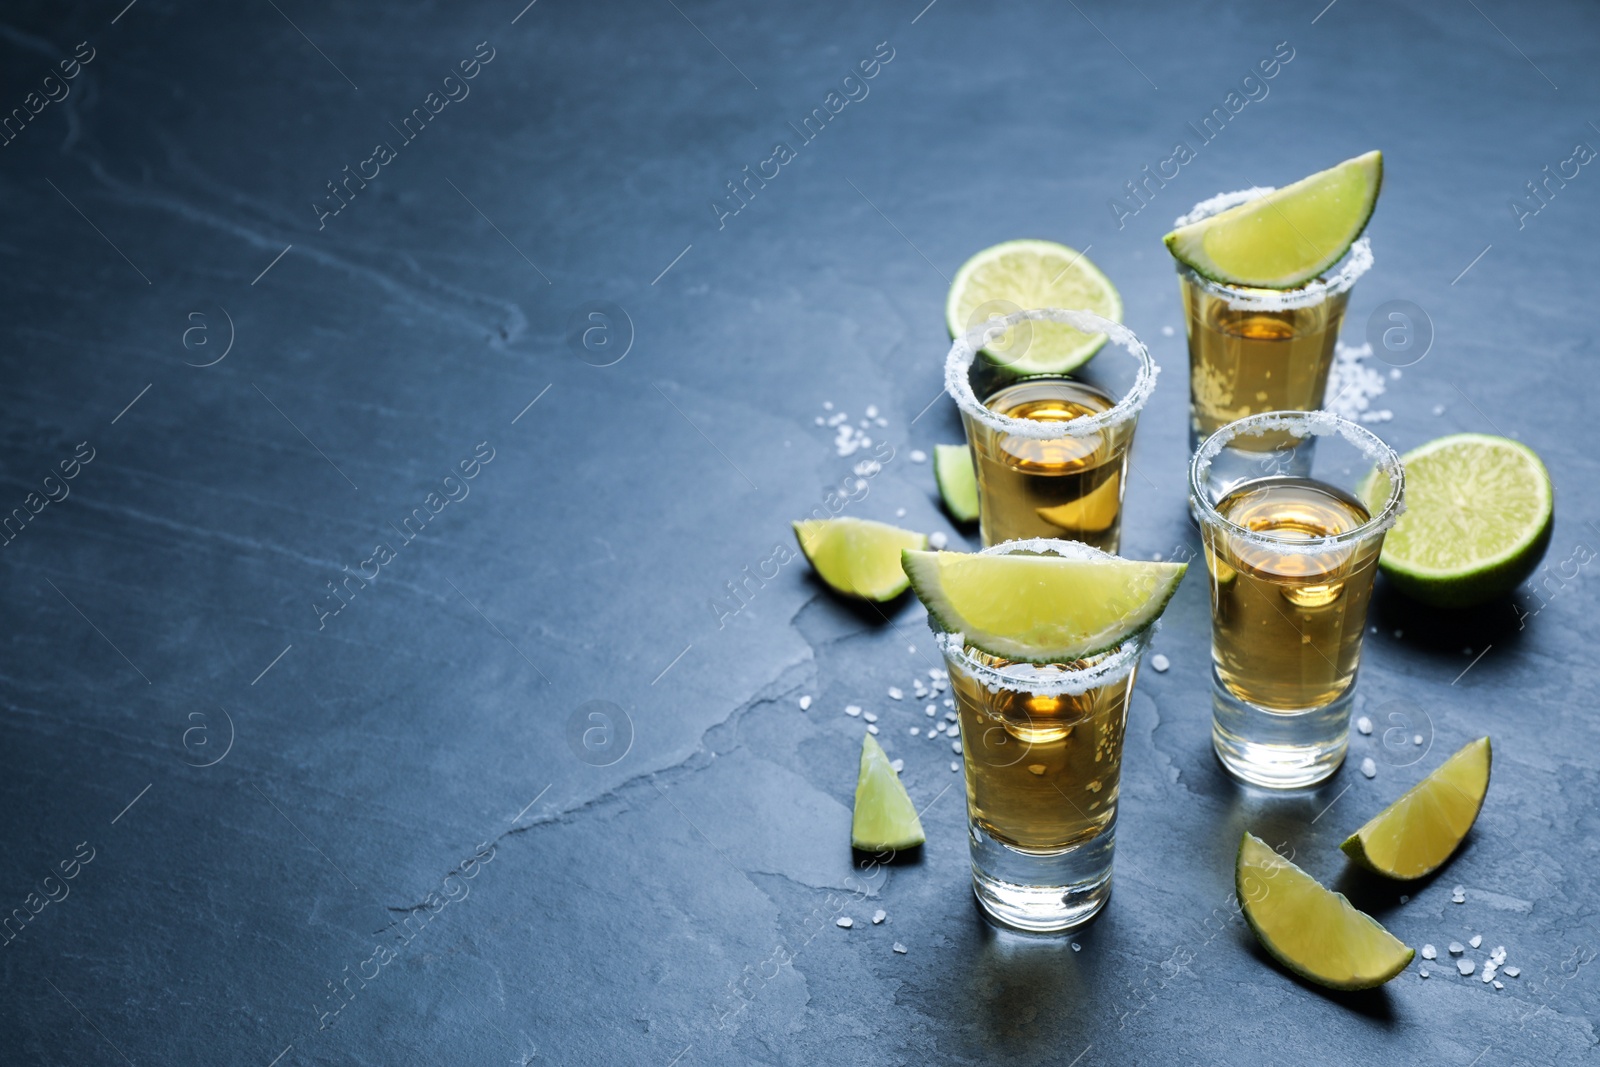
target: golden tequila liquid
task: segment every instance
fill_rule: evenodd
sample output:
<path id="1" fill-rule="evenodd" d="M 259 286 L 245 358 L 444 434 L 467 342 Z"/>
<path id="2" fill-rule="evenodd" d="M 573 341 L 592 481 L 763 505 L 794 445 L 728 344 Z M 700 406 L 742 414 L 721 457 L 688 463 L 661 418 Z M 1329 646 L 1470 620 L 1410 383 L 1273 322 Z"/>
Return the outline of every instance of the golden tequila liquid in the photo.
<path id="1" fill-rule="evenodd" d="M 963 417 L 974 457 L 979 491 L 982 540 L 988 546 L 1019 538 L 1057 538 L 1080 541 L 1108 552 L 1117 552 L 1120 539 L 1120 516 L 1128 449 L 1136 420 L 1080 437 L 1064 436 L 1046 441 L 1002 433 L 969 416 Z M 1115 400 L 1089 384 L 1062 378 L 1038 378 L 1006 386 L 985 400 L 985 407 L 1001 415 L 1047 423 L 1063 423 L 1081 416 L 1097 414 L 1115 406 Z"/>
<path id="2" fill-rule="evenodd" d="M 1296 711 L 1324 706 L 1346 692 L 1354 680 L 1382 536 L 1321 553 L 1295 552 L 1292 544 L 1270 548 L 1246 542 L 1221 527 L 1207 524 L 1203 528 L 1212 595 L 1214 667 L 1221 682 L 1234 697 L 1273 711 Z M 1277 477 L 1244 483 L 1217 502 L 1216 511 L 1235 525 L 1286 541 L 1308 541 L 1353 530 L 1369 520 L 1369 511 L 1354 497 L 1330 485 L 1303 478 Z"/>
<path id="3" fill-rule="evenodd" d="M 1039 695 L 1010 688 L 994 693 L 972 675 L 951 664 L 950 680 L 960 720 L 969 814 L 988 835 L 1013 848 L 1050 853 L 1088 842 L 1107 830 L 1114 818 L 1127 707 L 1134 671 L 1107 685 L 1076 695 Z M 1006 661 L 976 655 L 991 666 L 1005 667 Z"/>
<path id="4" fill-rule="evenodd" d="M 1190 357 L 1191 414 L 1192 443 L 1202 440 L 1223 426 L 1244 416 L 1269 411 L 1306 411 L 1321 409 L 1349 291 L 1336 293 L 1311 306 L 1280 311 L 1229 308 L 1228 299 L 1180 271 Z M 1248 450 L 1272 450 L 1279 440 L 1270 435 L 1238 440 L 1232 447 Z M 1240 294 L 1268 295 L 1272 291 L 1239 289 Z"/>

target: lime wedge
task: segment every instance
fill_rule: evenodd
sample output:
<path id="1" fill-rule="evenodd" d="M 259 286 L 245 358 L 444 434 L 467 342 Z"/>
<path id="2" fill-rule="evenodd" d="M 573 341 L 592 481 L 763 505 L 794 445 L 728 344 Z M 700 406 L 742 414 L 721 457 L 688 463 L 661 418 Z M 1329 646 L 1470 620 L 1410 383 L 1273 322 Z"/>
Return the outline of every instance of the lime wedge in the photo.
<path id="1" fill-rule="evenodd" d="M 852 847 L 866 851 L 901 850 L 924 844 L 925 836 L 918 814 L 897 774 L 881 746 L 871 734 L 863 736 L 852 823 Z"/>
<path id="2" fill-rule="evenodd" d="M 942 501 L 952 517 L 961 522 L 976 522 L 979 517 L 979 506 L 973 459 L 968 445 L 936 444 L 934 454 L 934 471 Z"/>
<path id="3" fill-rule="evenodd" d="M 1263 947 L 1283 965 L 1305 979 L 1330 988 L 1346 990 L 1370 989 L 1389 981 L 1405 969 L 1415 954 L 1371 917 L 1353 907 L 1343 895 L 1329 890 L 1254 835 L 1244 834 L 1236 861 L 1236 895 L 1244 916 Z"/>
<path id="4" fill-rule="evenodd" d="M 1110 529 L 1121 515 L 1117 497 L 1122 488 L 1120 479 L 1109 479 L 1085 496 L 1064 504 L 1034 509 L 1040 518 L 1062 529 L 1084 533 L 1100 533 Z"/>
<path id="5" fill-rule="evenodd" d="M 1548 473 L 1536 453 L 1521 443 L 1497 436 L 1470 433 L 1444 436 L 1403 455 L 1406 511 L 1386 536 L 1379 565 L 1393 585 L 1413 598 L 1432 606 L 1452 608 L 1473 606 L 1506 595 L 1531 574 L 1543 558 L 1553 526 L 1553 491 Z M 1374 510 L 1388 498 L 1389 478 L 1376 471 L 1367 478 L 1358 494 Z"/>
<path id="6" fill-rule="evenodd" d="M 1174 257 L 1204 277 L 1226 284 L 1285 290 L 1305 284 L 1339 261 L 1363 232 L 1374 210 L 1382 179 L 1382 154 L 1374 150 L 1258 198 L 1170 232 L 1163 240 Z"/>
<path id="7" fill-rule="evenodd" d="M 1045 240 L 1013 240 L 993 246 L 974 255 L 958 270 L 946 300 L 947 329 L 955 338 L 987 321 L 1022 309 L 1057 308 L 1088 311 L 1120 323 L 1123 303 L 1114 285 L 1082 252 Z M 1031 321 L 1017 327 L 984 350 L 989 359 L 1020 374 L 1065 373 L 1087 362 L 1107 340 L 1104 334 L 1086 334 L 1064 324 L 1045 321 Z"/>
<path id="8" fill-rule="evenodd" d="M 1115 648 L 1154 623 L 1172 597 L 1188 564 L 1131 561 L 1113 557 L 1087 559 L 1025 554 L 982 555 L 908 550 L 903 553 L 903 568 L 930 615 L 944 631 L 961 633 L 968 645 L 1006 660 L 1039 663 L 1071 662 Z"/>
<path id="9" fill-rule="evenodd" d="M 1341 848 L 1354 862 L 1378 874 L 1397 879 L 1417 879 L 1433 872 L 1455 852 L 1478 816 L 1489 784 L 1492 755 L 1489 737 L 1470 742 L 1343 842 Z"/>
<path id="10" fill-rule="evenodd" d="M 901 550 L 927 548 L 927 536 L 882 523 L 852 518 L 795 521 L 793 526 L 802 551 L 824 582 L 837 592 L 872 601 L 888 601 L 903 593 L 909 584 L 899 562 Z"/>

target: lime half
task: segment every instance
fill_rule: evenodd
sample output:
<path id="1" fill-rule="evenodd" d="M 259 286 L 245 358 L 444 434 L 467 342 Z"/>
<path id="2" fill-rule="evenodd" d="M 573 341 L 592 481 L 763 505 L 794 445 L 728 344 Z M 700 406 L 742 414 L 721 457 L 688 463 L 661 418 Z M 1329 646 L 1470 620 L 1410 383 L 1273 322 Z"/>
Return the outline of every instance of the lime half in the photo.
<path id="1" fill-rule="evenodd" d="M 1469 433 L 1441 437 L 1403 455 L 1406 511 L 1386 536 L 1379 565 L 1394 586 L 1422 603 L 1446 608 L 1469 607 L 1508 594 L 1538 566 L 1548 545 L 1553 522 L 1554 495 L 1548 473 L 1536 453 L 1524 444 L 1497 436 Z M 1389 494 L 1389 478 L 1375 471 L 1364 483 L 1360 494 L 1369 507 L 1380 506 Z"/>
<path id="2" fill-rule="evenodd" d="M 901 550 L 927 548 L 927 536 L 886 524 L 853 518 L 798 520 L 793 525 L 802 551 L 824 582 L 837 592 L 872 601 L 888 601 L 904 592 L 909 583 L 899 563 Z"/>
<path id="3" fill-rule="evenodd" d="M 1373 150 L 1273 192 L 1172 231 L 1163 239 L 1174 257 L 1204 277 L 1226 284 L 1285 290 L 1305 284 L 1342 259 L 1366 227 L 1374 209 L 1382 181 L 1382 153 Z"/>
<path id="4" fill-rule="evenodd" d="M 925 836 L 918 814 L 897 774 L 881 746 L 871 734 L 863 736 L 852 823 L 852 848 L 867 851 L 901 850 L 924 844 Z"/>
<path id="5" fill-rule="evenodd" d="M 948 294 L 945 314 L 950 335 L 957 338 L 988 320 L 1022 310 L 1057 308 L 1088 311 L 1120 323 L 1123 309 L 1120 295 L 1108 278 L 1079 251 L 1050 241 L 1026 239 L 1004 242 L 977 253 L 959 268 Z M 989 359 L 1019 374 L 1065 373 L 1087 362 L 1107 340 L 1104 334 L 1085 334 L 1063 323 L 1032 321 L 1019 325 L 984 350 Z"/>
<path id="6" fill-rule="evenodd" d="M 1489 784 L 1492 755 L 1490 739 L 1484 736 L 1466 746 L 1350 836 L 1340 847 L 1354 862 L 1381 875 L 1399 879 L 1418 879 L 1438 869 L 1457 849 L 1479 814 Z"/>
<path id="7" fill-rule="evenodd" d="M 934 454 L 934 472 L 942 501 L 952 517 L 961 522 L 976 522 L 979 517 L 979 503 L 973 458 L 968 445 L 956 445 L 936 444 Z"/>
<path id="8" fill-rule="evenodd" d="M 1254 835 L 1244 834 L 1236 860 L 1236 893 L 1243 915 L 1264 948 L 1284 966 L 1305 979 L 1333 989 L 1356 990 L 1377 987 L 1397 976 L 1411 961 L 1415 952 L 1393 936 L 1377 921 L 1352 906 L 1344 895 L 1329 890 Z"/>
<path id="9" fill-rule="evenodd" d="M 1132 561 L 1110 556 L 1090 558 L 1019 554 L 969 554 L 909 550 L 903 553 L 904 570 L 930 615 L 944 631 L 962 634 L 968 646 L 1011 661 L 1042 663 L 1070 662 L 1113 649 L 1155 622 L 1175 592 L 1188 564 Z"/>

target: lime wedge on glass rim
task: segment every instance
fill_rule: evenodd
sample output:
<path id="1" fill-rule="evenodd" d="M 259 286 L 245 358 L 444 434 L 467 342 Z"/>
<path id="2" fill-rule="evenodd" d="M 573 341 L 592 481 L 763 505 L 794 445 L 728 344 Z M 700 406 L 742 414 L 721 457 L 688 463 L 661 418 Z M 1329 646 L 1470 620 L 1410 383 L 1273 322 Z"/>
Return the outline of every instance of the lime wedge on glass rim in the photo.
<path id="1" fill-rule="evenodd" d="M 890 761 L 877 740 L 870 734 L 864 734 L 852 820 L 852 847 L 864 851 L 901 850 L 924 844 L 925 836 L 918 814 Z"/>
<path id="2" fill-rule="evenodd" d="M 1469 743 L 1344 841 L 1340 847 L 1357 864 L 1380 875 L 1403 880 L 1421 878 L 1439 868 L 1456 851 L 1479 814 L 1489 785 L 1492 756 L 1490 739 L 1486 736 Z"/>
<path id="3" fill-rule="evenodd" d="M 1006 660 L 1037 663 L 1071 662 L 1113 649 L 1153 624 L 1164 610 L 1186 571 L 1187 563 L 1128 561 L 1116 557 L 1070 558 L 1056 555 L 1006 554 L 995 555 L 907 550 L 902 555 L 904 571 L 933 620 L 946 632 L 961 633 L 969 646 Z"/>
<path id="4" fill-rule="evenodd" d="M 1305 979 L 1330 988 L 1342 990 L 1370 989 L 1389 981 L 1406 968 L 1415 953 L 1372 918 L 1352 906 L 1343 894 L 1331 891 L 1252 834 L 1245 833 L 1236 858 L 1235 892 L 1243 915 L 1263 947 L 1285 967 Z"/>
<path id="5" fill-rule="evenodd" d="M 1022 310 L 1058 308 L 1089 311 L 1120 323 L 1123 311 L 1120 295 L 1108 278 L 1083 254 L 1062 244 L 1043 240 L 1023 239 L 1001 243 L 975 254 L 958 269 L 948 294 L 945 312 L 950 335 L 957 338 L 988 320 Z M 1063 323 L 1031 321 L 1013 328 L 1007 335 L 983 350 L 988 359 L 1016 374 L 1061 374 L 1085 364 L 1106 342 L 1105 334 L 1085 334 Z"/>
<path id="6" fill-rule="evenodd" d="M 905 591 L 909 583 L 899 564 L 901 550 L 927 548 L 927 536 L 883 523 L 853 518 L 797 520 L 793 525 L 802 552 L 825 583 L 839 593 L 871 601 L 884 602 L 893 599 Z"/>
<path id="7" fill-rule="evenodd" d="M 962 522 L 976 522 L 979 517 L 979 503 L 973 458 L 968 445 L 935 444 L 934 449 L 934 473 L 942 501 L 952 517 Z"/>
<path id="8" fill-rule="evenodd" d="M 1403 455 L 1406 510 L 1386 536 L 1379 563 L 1388 580 L 1406 594 L 1428 605 L 1449 608 L 1469 607 L 1508 594 L 1534 571 L 1544 556 L 1553 526 L 1554 493 L 1549 475 L 1536 453 L 1522 443 L 1491 435 L 1468 433 L 1440 437 Z M 1388 499 L 1389 479 L 1373 471 L 1357 491 L 1369 507 Z"/>
<path id="9" fill-rule="evenodd" d="M 1373 150 L 1273 192 L 1172 231 L 1163 240 L 1173 256 L 1205 278 L 1229 285 L 1274 289 L 1294 288 L 1310 281 L 1341 260 L 1366 227 L 1374 209 L 1382 181 L 1382 153 Z"/>

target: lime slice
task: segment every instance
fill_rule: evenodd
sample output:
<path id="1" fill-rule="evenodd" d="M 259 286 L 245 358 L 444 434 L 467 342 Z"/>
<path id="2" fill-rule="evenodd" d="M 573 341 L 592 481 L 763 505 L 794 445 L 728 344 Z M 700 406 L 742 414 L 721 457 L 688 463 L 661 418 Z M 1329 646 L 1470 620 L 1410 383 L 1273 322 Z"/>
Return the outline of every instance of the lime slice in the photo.
<path id="1" fill-rule="evenodd" d="M 900 553 L 906 549 L 924 549 L 927 545 L 927 536 L 882 523 L 852 518 L 795 521 L 793 526 L 802 551 L 824 582 L 837 592 L 872 601 L 889 601 L 904 592 L 909 583 L 900 565 Z"/>
<path id="2" fill-rule="evenodd" d="M 1354 862 L 1378 874 L 1405 880 L 1421 878 L 1439 868 L 1457 849 L 1479 814 L 1489 784 L 1492 756 L 1490 738 L 1483 737 L 1469 743 L 1342 843 L 1341 848 Z"/>
<path id="3" fill-rule="evenodd" d="M 864 851 L 901 850 L 924 844 L 925 836 L 918 814 L 898 776 L 881 746 L 870 733 L 863 736 L 852 823 L 852 847 Z"/>
<path id="4" fill-rule="evenodd" d="M 934 471 L 942 501 L 952 517 L 962 522 L 973 522 L 979 519 L 979 506 L 973 459 L 968 445 L 936 444 L 934 454 Z"/>
<path id="5" fill-rule="evenodd" d="M 1457 434 L 1439 438 L 1401 456 L 1405 477 L 1405 512 L 1386 536 L 1379 565 L 1396 588 L 1431 606 L 1452 608 L 1474 606 L 1507 594 L 1535 570 L 1547 548 L 1553 524 L 1553 491 L 1548 473 L 1536 453 L 1520 442 L 1485 434 Z M 1373 511 L 1387 499 L 1390 487 L 1388 477 L 1376 471 L 1366 479 L 1359 494 Z"/>
<path id="6" fill-rule="evenodd" d="M 947 329 L 955 338 L 989 320 L 1021 310 L 1060 308 L 1089 311 L 1120 323 L 1123 303 L 1114 285 L 1084 254 L 1066 246 L 1045 240 L 1013 240 L 993 246 L 974 255 L 958 270 L 946 300 Z M 984 350 L 989 359 L 1020 374 L 1065 373 L 1087 362 L 1107 340 L 1104 334 L 1086 334 L 1062 323 L 1030 320 Z"/>
<path id="7" fill-rule="evenodd" d="M 1022 554 L 984 555 L 909 550 L 903 553 L 904 570 L 930 615 L 944 631 L 961 633 L 968 645 L 1005 660 L 1040 663 L 1071 662 L 1115 648 L 1153 624 L 1165 608 L 1186 571 L 1187 563 L 1129 561 L 1114 557 L 1084 559 Z"/>
<path id="8" fill-rule="evenodd" d="M 1374 150 L 1258 198 L 1170 232 L 1163 240 L 1174 257 L 1204 277 L 1229 285 L 1286 290 L 1306 283 L 1340 260 L 1363 232 L 1374 210 L 1382 179 L 1382 154 Z"/>
<path id="9" fill-rule="evenodd" d="M 1236 894 L 1244 916 L 1263 947 L 1284 966 L 1305 979 L 1330 988 L 1346 990 L 1370 989 L 1389 981 L 1405 969 L 1415 954 L 1371 917 L 1353 907 L 1343 895 L 1329 890 L 1254 835 L 1244 834 L 1236 861 Z"/>

